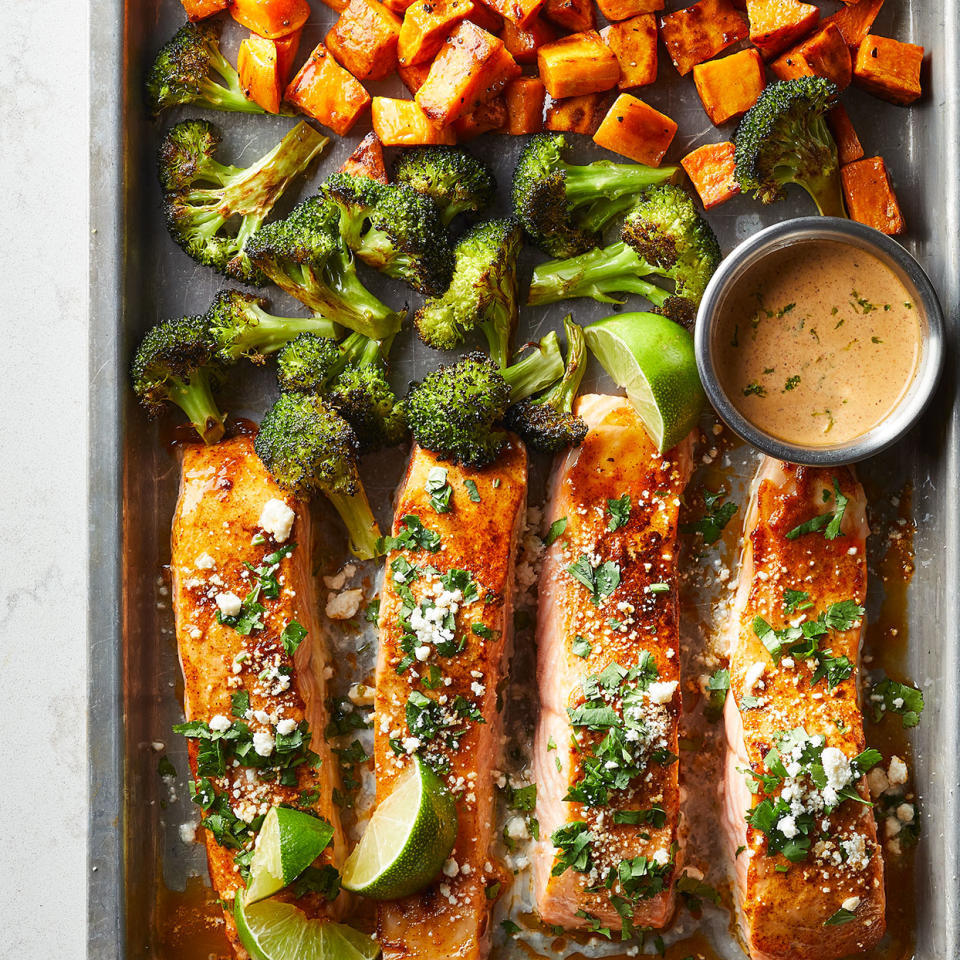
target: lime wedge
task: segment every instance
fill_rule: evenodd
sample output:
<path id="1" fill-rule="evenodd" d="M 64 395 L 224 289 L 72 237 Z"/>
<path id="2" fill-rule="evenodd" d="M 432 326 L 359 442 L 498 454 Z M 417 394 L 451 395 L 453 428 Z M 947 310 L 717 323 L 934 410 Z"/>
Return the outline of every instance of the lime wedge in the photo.
<path id="1" fill-rule="evenodd" d="M 332 826 L 327 822 L 304 812 L 285 807 L 273 806 L 267 814 L 257 838 L 250 870 L 250 878 L 245 896 L 245 903 L 251 904 L 270 896 L 290 883 L 312 864 L 329 843 L 333 834 Z"/>
<path id="2" fill-rule="evenodd" d="M 457 814 L 455 800 L 442 781 L 419 756 L 414 756 L 413 761 L 401 775 L 392 793 L 376 807 L 360 842 L 347 859 L 342 870 L 342 884 L 345 889 L 376 899 L 393 899 L 413 894 L 427 886 L 438 874 L 453 848 L 457 832 Z"/>
<path id="3" fill-rule="evenodd" d="M 607 372 L 626 393 L 660 452 L 668 450 L 678 443 L 696 426 L 705 398 L 698 374 L 692 335 L 682 327 L 664 316 L 645 312 L 616 314 L 583 329 L 587 344 Z"/>
<path id="4" fill-rule="evenodd" d="M 295 905 L 275 900 L 268 900 L 246 906 L 238 895 L 235 899 L 234 916 L 240 941 L 254 960 L 373 960 L 380 955 L 380 947 L 374 939 L 347 926 L 323 919 L 310 919 Z"/>

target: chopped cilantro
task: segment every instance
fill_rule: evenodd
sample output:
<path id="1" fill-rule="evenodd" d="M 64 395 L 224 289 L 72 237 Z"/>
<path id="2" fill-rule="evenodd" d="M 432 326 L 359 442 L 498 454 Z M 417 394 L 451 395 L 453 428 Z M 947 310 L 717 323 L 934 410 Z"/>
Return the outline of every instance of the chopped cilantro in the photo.
<path id="1" fill-rule="evenodd" d="M 481 498 L 475 481 L 471 479 L 464 480 L 464 485 L 467 490 L 469 499 L 473 502 L 481 503 Z"/>
<path id="2" fill-rule="evenodd" d="M 544 544 L 549 547 L 564 533 L 568 522 L 567 517 L 561 517 L 552 523 L 544 540 Z"/>
<path id="3" fill-rule="evenodd" d="M 682 525 L 681 531 L 685 533 L 700 533 L 706 545 L 712 545 L 719 540 L 723 530 L 739 509 L 738 504 L 732 501 L 722 502 L 724 496 L 722 492 L 712 492 L 705 489 L 704 494 L 705 507 L 707 511 L 703 517 L 696 521 Z"/>
<path id="4" fill-rule="evenodd" d="M 607 500 L 607 511 L 609 518 L 607 529 L 612 532 L 628 523 L 631 512 L 631 502 L 629 494 L 625 493 L 618 498 Z"/>
<path id="5" fill-rule="evenodd" d="M 307 631 L 300 623 L 295 620 L 291 620 L 285 626 L 281 634 L 280 639 L 284 649 L 288 655 L 293 656 L 300 645 L 307 635 Z"/>
<path id="6" fill-rule="evenodd" d="M 889 678 L 884 678 L 873 685 L 869 697 L 874 722 L 878 724 L 886 713 L 893 713 L 901 716 L 903 728 L 909 728 L 917 726 L 924 707 L 923 693 L 917 688 L 893 680 Z"/>
<path id="7" fill-rule="evenodd" d="M 566 567 L 567 573 L 590 591 L 594 605 L 599 606 L 601 600 L 614 592 L 619 584 L 621 573 L 619 565 L 612 561 L 607 561 L 593 568 L 586 554 L 581 554 L 577 560 Z"/>
<path id="8" fill-rule="evenodd" d="M 575 636 L 571 649 L 572 653 L 577 656 L 584 659 L 590 656 L 592 649 L 592 644 L 579 634 Z"/>

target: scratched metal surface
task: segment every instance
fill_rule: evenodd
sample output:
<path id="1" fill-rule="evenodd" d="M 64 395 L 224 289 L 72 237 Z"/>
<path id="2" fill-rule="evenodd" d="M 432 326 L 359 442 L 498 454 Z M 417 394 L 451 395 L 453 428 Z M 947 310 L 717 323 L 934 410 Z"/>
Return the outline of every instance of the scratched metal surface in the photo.
<path id="1" fill-rule="evenodd" d="M 161 318 L 203 311 L 224 280 L 192 262 L 171 242 L 162 225 L 153 159 L 160 136 L 170 124 L 200 111 L 171 112 L 152 124 L 142 106 L 141 78 L 156 49 L 183 20 L 178 0 L 92 1 L 92 108 L 91 451 L 90 470 L 91 578 L 90 617 L 90 957 L 95 958 L 161 956 L 156 905 L 161 884 L 175 891 L 206 870 L 201 846 L 182 843 L 178 825 L 195 818 L 185 790 L 186 751 L 169 730 L 180 717 L 180 684 L 170 610 L 161 579 L 177 485 L 176 464 L 165 446 L 163 428 L 144 421 L 127 388 L 126 367 L 141 332 Z M 913 483 L 917 571 L 910 589 L 908 673 L 925 688 L 928 705 L 914 743 L 917 780 L 924 810 L 917 874 L 917 959 L 932 960 L 960 956 L 958 917 L 958 661 L 957 644 L 960 453 L 960 425 L 955 407 L 957 363 L 950 349 L 941 391 L 921 428 L 899 447 L 860 468 L 870 486 L 886 495 Z M 851 89 L 843 97 L 868 154 L 884 154 L 909 226 L 905 243 L 930 272 L 948 313 L 948 344 L 956 344 L 960 230 L 956 179 L 960 133 L 957 93 L 957 5 L 890 0 L 874 31 L 926 45 L 925 98 L 911 110 L 892 107 Z M 701 109 L 691 81 L 679 77 L 661 50 L 660 80 L 641 95 L 678 121 L 680 129 L 667 160 L 677 160 L 697 144 L 731 137 L 732 129 L 714 130 Z M 726 251 L 763 225 L 810 210 L 803 194 L 769 209 L 739 197 L 708 215 Z M 275 143 L 294 120 L 215 113 L 209 116 L 224 132 L 223 153 L 235 163 L 250 162 Z M 234 379 L 223 405 L 234 414 L 258 417 L 273 394 L 272 378 L 268 372 Z M 388 522 L 390 497 L 402 469 L 402 454 L 391 453 L 363 465 L 363 477 L 382 521 Z M 505 213 L 506 188 L 519 144 L 516 139 L 489 135 L 470 145 L 493 165 L 502 188 L 496 213 Z M 394 349 L 393 376 L 400 387 L 428 370 L 438 358 L 407 332 Z M 362 122 L 348 138 L 331 140 L 314 179 L 294 190 L 288 202 L 313 192 L 323 177 L 337 168 L 369 126 Z M 557 325 L 567 306 L 522 310 L 520 339 L 532 338 Z M 336 15 L 316 1 L 300 56 L 322 37 Z M 367 272 L 369 286 L 390 303 L 418 302 L 406 288 Z M 720 956 L 734 960 L 743 954 L 727 934 L 723 919 L 709 924 Z M 571 308 L 581 324 L 608 315 L 603 305 L 577 301 Z M 156 742 L 181 774 L 175 783 L 160 782 Z M 273 313 L 302 312 L 296 303 L 278 292 L 268 292 Z M 572 137 L 580 161 L 602 155 L 586 138 Z M 748 476 L 752 461 L 743 457 L 728 468 L 734 485 Z M 396 78 L 374 86 L 373 93 L 407 96 Z M 536 464 L 530 503 L 541 500 L 544 464 Z M 594 362 L 585 387 L 612 388 Z M 240 31 L 227 23 L 225 49 L 233 58 Z M 334 644 L 356 647 L 357 636 L 336 633 Z M 527 249 L 522 262 L 525 276 L 535 255 Z M 838 4 L 824 0 L 825 14 Z"/>

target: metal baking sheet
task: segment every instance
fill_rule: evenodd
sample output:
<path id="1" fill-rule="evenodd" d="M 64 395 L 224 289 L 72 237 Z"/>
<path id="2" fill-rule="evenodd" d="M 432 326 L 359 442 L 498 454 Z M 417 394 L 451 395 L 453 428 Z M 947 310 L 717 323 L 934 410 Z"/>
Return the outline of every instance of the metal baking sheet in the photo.
<path id="1" fill-rule="evenodd" d="M 169 560 L 168 532 L 178 482 L 168 423 L 147 424 L 127 388 L 126 367 L 142 331 L 160 318 L 202 311 L 223 282 L 185 257 L 165 234 L 153 159 L 159 138 L 172 122 L 200 111 L 171 112 L 154 125 L 142 105 L 141 79 L 156 49 L 183 21 L 178 0 L 99 0 L 91 3 L 91 155 L 89 716 L 90 740 L 89 955 L 92 959 L 227 956 L 227 946 L 213 919 L 202 847 L 183 842 L 179 825 L 196 819 L 185 790 L 186 752 L 169 729 L 180 717 L 180 679 L 162 566 Z M 926 46 L 925 97 L 910 110 L 885 105 L 853 89 L 843 97 L 868 154 L 884 154 L 909 226 L 904 242 L 927 268 L 941 296 L 948 321 L 948 363 L 939 394 L 921 427 L 898 447 L 861 467 L 881 531 L 894 521 L 882 514 L 904 490 L 910 490 L 915 569 L 900 627 L 904 672 L 924 688 L 927 707 L 913 738 L 914 771 L 922 809 L 922 831 L 914 869 L 890 898 L 916 903 L 915 941 L 884 956 L 936 960 L 960 956 L 958 760 L 958 611 L 960 603 L 960 420 L 957 409 L 957 317 L 960 300 L 960 209 L 956 173 L 960 166 L 960 123 L 957 4 L 889 0 L 874 30 Z M 679 78 L 661 50 L 660 79 L 642 96 L 677 120 L 681 130 L 667 159 L 677 159 L 695 145 L 731 136 L 732 129 L 714 130 L 698 103 L 691 80 Z M 739 197 L 708 215 L 726 251 L 763 225 L 810 210 L 799 194 L 770 209 Z M 292 125 L 290 119 L 209 114 L 224 133 L 224 152 L 242 163 L 258 157 Z M 394 451 L 362 470 L 382 520 L 402 467 L 402 454 Z M 394 351 L 397 385 L 424 373 L 437 356 L 407 335 Z M 257 414 L 271 391 L 267 373 L 245 379 L 223 404 L 234 414 Z M 518 140 L 488 135 L 470 146 L 493 163 L 502 186 L 508 184 Z M 315 177 L 292 196 L 306 196 L 343 161 L 367 128 L 362 123 L 347 139 L 332 138 Z M 729 933 L 726 913 L 708 911 L 706 927 L 714 954 L 726 960 L 743 957 Z M 535 336 L 558 323 L 565 305 L 523 311 L 521 337 Z M 735 489 L 751 472 L 750 453 L 740 448 L 718 455 L 726 479 Z M 317 0 L 300 50 L 305 54 L 322 37 L 336 15 Z M 611 947 L 547 941 L 541 954 L 610 953 Z M 883 620 L 888 606 L 879 577 L 872 577 L 870 619 Z M 580 300 L 572 308 L 581 324 L 605 315 L 609 308 Z M 368 274 L 371 287 L 395 303 L 409 294 Z M 585 138 L 572 137 L 582 161 L 601 155 Z M 163 780 L 156 771 L 160 756 L 169 756 L 179 776 Z M 269 292 L 274 313 L 298 310 L 283 294 Z M 542 500 L 543 463 L 531 483 L 531 504 Z M 405 96 L 396 78 L 376 86 L 375 93 Z M 227 23 L 225 48 L 233 56 L 240 32 Z M 710 955 L 700 940 L 675 956 Z M 592 367 L 587 387 L 611 387 Z M 334 643 L 357 646 L 362 640 L 337 632 Z M 873 543 L 874 571 L 882 558 L 883 538 Z M 686 915 L 679 920 L 681 937 L 692 925 Z M 731 558 L 736 545 L 728 535 L 724 549 Z M 497 956 L 512 952 L 498 941 Z M 823 0 L 825 14 L 838 4 Z"/>

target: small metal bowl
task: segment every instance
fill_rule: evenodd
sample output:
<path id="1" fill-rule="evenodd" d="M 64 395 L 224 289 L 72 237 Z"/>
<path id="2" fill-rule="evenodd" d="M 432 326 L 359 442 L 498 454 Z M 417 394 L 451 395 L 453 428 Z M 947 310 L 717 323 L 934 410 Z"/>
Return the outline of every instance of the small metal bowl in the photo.
<path id="1" fill-rule="evenodd" d="M 695 334 L 695 349 L 699 373 L 705 392 L 719 416 L 732 430 L 766 454 L 789 462 L 819 466 L 830 466 L 855 462 L 874 455 L 896 442 L 918 421 L 935 390 L 943 362 L 944 324 L 940 303 L 928 276 L 918 262 L 896 241 L 868 226 L 850 220 L 828 217 L 803 217 L 771 225 L 744 241 L 723 261 L 707 287 L 699 308 Z M 893 271 L 921 307 L 921 354 L 914 382 L 891 414 L 863 435 L 843 444 L 807 447 L 790 444 L 765 432 L 738 412 L 724 390 L 714 364 L 714 345 L 717 321 L 726 298 L 747 271 L 773 253 L 796 242 L 826 239 L 867 250 Z"/>

